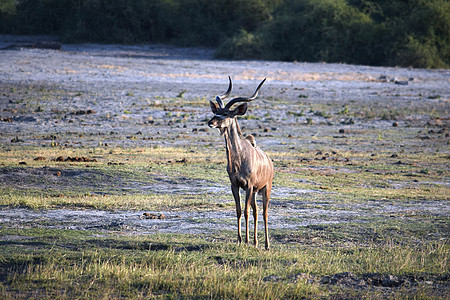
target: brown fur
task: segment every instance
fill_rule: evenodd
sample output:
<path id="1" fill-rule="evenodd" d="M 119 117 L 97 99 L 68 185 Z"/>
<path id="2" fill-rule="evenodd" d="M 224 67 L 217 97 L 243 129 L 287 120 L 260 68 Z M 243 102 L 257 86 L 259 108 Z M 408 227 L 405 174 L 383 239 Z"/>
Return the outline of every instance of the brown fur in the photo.
<path id="1" fill-rule="evenodd" d="M 244 115 L 247 110 L 247 103 L 242 104 L 234 110 L 230 110 L 231 105 L 223 106 L 219 100 L 218 105 L 211 101 L 211 108 L 215 116 L 207 123 L 210 127 L 219 129 L 225 140 L 227 160 L 227 170 L 231 184 L 232 192 L 235 200 L 238 225 L 238 242 L 242 242 L 241 231 L 241 218 L 242 214 L 240 200 L 239 187 L 246 191 L 244 215 L 246 224 L 246 231 L 245 242 L 249 243 L 249 217 L 250 205 L 252 208 L 255 225 L 254 230 L 254 245 L 258 246 L 257 233 L 257 223 L 258 217 L 255 197 L 257 193 L 261 194 L 263 199 L 263 214 L 265 229 L 265 248 L 269 250 L 268 223 L 268 207 L 274 174 L 273 164 L 271 160 L 255 143 L 254 137 L 250 135 L 246 139 L 242 138 L 241 132 L 236 117 L 238 115 Z M 264 81 L 259 86 L 252 98 L 236 98 L 230 101 L 234 103 L 241 102 L 249 102 L 255 98 L 259 89 Z M 229 91 L 231 91 L 231 78 L 230 83 Z"/>

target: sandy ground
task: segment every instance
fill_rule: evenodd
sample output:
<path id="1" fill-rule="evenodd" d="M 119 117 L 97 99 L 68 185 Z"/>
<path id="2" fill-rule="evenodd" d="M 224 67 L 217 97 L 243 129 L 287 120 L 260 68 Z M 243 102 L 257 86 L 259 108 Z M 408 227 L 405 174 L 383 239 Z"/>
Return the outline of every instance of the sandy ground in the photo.
<path id="1" fill-rule="evenodd" d="M 345 127 L 345 117 L 328 120 L 312 115 L 315 126 L 297 126 L 307 123 L 308 114 L 299 118 L 296 114 L 312 106 L 329 105 L 339 110 L 348 105 L 366 109 L 394 106 L 397 111 L 407 111 L 406 116 L 398 121 L 400 125 L 423 126 L 430 122 L 430 116 L 414 115 L 409 112 L 427 107 L 431 110 L 445 111 L 444 125 L 448 126 L 450 90 L 449 85 L 450 71 L 356 66 L 339 64 L 295 63 L 256 61 L 222 61 L 212 59 L 212 52 L 204 49 L 176 48 L 161 46 L 134 46 L 90 45 L 63 45 L 61 51 L 40 49 L 14 48 L 0 52 L 0 81 L 3 94 L 8 95 L 8 85 L 22 86 L 25 91 L 29 85 L 38 86 L 51 91 L 51 96 L 19 105 L 6 97 L 2 97 L 0 118 L 10 118 L 16 122 L 1 123 L 2 134 L 0 142 L 7 142 L 17 135 L 30 144 L 40 143 L 35 137 L 45 133 L 60 135 L 69 144 L 82 143 L 89 146 L 87 138 L 77 139 L 73 132 L 110 136 L 103 138 L 112 145 L 136 146 L 136 141 L 131 142 L 112 137 L 111 131 L 123 136 L 133 135 L 139 132 L 148 137 L 156 137 L 158 143 L 177 146 L 190 143 L 190 139 L 176 138 L 187 134 L 192 135 L 192 128 L 206 128 L 205 120 L 211 117 L 208 101 L 227 88 L 227 75 L 234 79 L 234 96 L 249 96 L 261 79 L 268 78 L 258 100 L 248 113 L 261 119 L 241 123 L 247 133 L 255 133 L 262 136 L 257 143 L 273 150 L 283 150 L 287 146 L 317 148 L 308 137 L 330 135 Z M 370 127 L 389 128 L 393 122 L 374 119 L 358 121 L 350 127 L 353 131 Z M 207 131 L 198 131 L 196 142 L 209 144 L 218 138 Z M 173 125 L 164 118 L 168 110 L 173 112 Z M 269 134 L 261 133 L 261 127 L 276 128 Z M 79 116 L 76 112 L 89 110 L 96 113 Z M 145 147 L 154 142 L 138 141 Z M 299 139 L 285 140 L 290 135 Z M 186 106 L 186 100 L 195 104 Z M 149 122 L 154 122 L 155 126 L 148 126 Z M 324 124 L 335 125 L 324 128 Z M 181 92 L 183 99 L 177 99 Z M 288 115 L 287 110 L 295 114 Z M 184 116 L 183 120 L 176 119 Z"/>
<path id="2" fill-rule="evenodd" d="M 347 150 L 355 147 L 368 152 L 373 146 L 370 139 L 360 140 L 356 146 L 341 138 L 341 131 L 350 136 L 363 132 L 377 136 L 392 127 L 393 119 L 366 118 L 373 108 L 397 111 L 400 116 L 395 119 L 402 134 L 401 142 L 386 139 L 385 147 L 395 152 L 402 148 L 414 147 L 419 151 L 432 151 L 437 147 L 444 150 L 449 138 L 431 142 L 426 139 L 417 139 L 419 131 L 430 125 L 445 129 L 449 127 L 450 71 L 360 66 L 337 64 L 259 61 L 225 61 L 213 59 L 213 52 L 207 49 L 179 48 L 157 45 L 124 46 L 87 44 L 83 45 L 63 45 L 61 50 L 37 49 L 22 47 L 11 47 L 0 51 L 0 144 L 4 150 L 16 138 L 24 145 L 40 145 L 52 138 L 65 147 L 93 147 L 103 145 L 130 147 L 164 145 L 174 147 L 208 145 L 223 147 L 223 139 L 205 125 L 211 115 L 208 100 L 225 91 L 228 85 L 227 76 L 232 76 L 234 84 L 233 96 L 251 95 L 261 79 L 268 78 L 257 100 L 253 103 L 248 113 L 255 117 L 240 121 L 244 131 L 257 136 L 257 144 L 265 150 L 279 152 L 289 149 L 310 150 L 325 148 Z M 170 217 L 164 222 L 142 219 L 139 212 L 81 212 L 66 210 L 37 212 L 19 208 L 0 211 L 0 224 L 26 225 L 31 223 L 50 227 L 84 229 L 126 230 L 130 232 L 181 232 L 176 228 L 179 221 L 185 223 L 183 232 L 190 233 L 218 228 L 235 228 L 234 213 L 214 212 L 195 213 L 190 212 L 164 213 Z M 405 204 L 390 207 L 381 203 L 373 203 L 366 207 L 340 207 L 334 216 L 327 211 L 305 209 L 300 202 L 286 209 L 276 202 L 288 194 L 316 193 L 320 191 L 309 191 L 274 189 L 271 217 L 273 226 L 291 228 L 310 224 L 340 222 L 364 218 L 367 210 L 372 214 L 386 214 L 390 209 L 399 210 L 415 209 L 422 213 L 448 214 L 448 202 L 412 206 Z M 35 37 L 21 37 L 1 36 L 0 49 L 14 44 L 27 45 L 36 41 Z M 347 106 L 362 111 L 352 122 L 337 113 Z M 23 175 L 3 170 L 0 177 L 11 182 Z M 334 117 L 326 118 L 310 112 L 310 108 L 323 109 Z M 28 100 L 19 102 L 8 95 L 16 93 L 30 94 Z M 288 220 L 292 215 L 305 217 L 304 223 L 290 224 Z M 181 188 L 180 192 L 190 189 L 168 184 L 167 188 Z M 228 184 L 224 182 L 219 188 L 228 192 Z M 89 224 L 83 222 L 90 213 Z M 447 176 L 442 184 L 449 185 Z M 31 91 L 40 90 L 37 96 Z M 197 219 L 202 219 L 204 223 L 198 224 Z"/>

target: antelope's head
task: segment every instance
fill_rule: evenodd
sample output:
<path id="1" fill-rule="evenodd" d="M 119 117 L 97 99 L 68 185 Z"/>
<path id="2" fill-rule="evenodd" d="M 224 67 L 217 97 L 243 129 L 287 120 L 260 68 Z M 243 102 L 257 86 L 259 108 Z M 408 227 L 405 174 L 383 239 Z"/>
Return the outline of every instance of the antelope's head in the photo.
<path id="1" fill-rule="evenodd" d="M 231 100 L 224 106 L 223 100 L 228 97 L 231 92 L 232 88 L 232 81 L 230 76 L 229 79 L 229 85 L 228 89 L 225 93 L 221 95 L 216 97 L 216 103 L 210 100 L 210 105 L 211 109 L 215 116 L 208 122 L 208 126 L 212 128 L 218 128 L 221 133 L 232 124 L 234 118 L 239 115 L 244 115 L 247 110 L 247 102 L 253 101 L 257 96 L 260 89 L 266 79 L 261 82 L 252 96 L 246 98 L 244 97 L 238 97 Z M 231 107 L 236 103 L 240 103 L 241 102 L 245 102 L 232 110 L 231 111 Z"/>

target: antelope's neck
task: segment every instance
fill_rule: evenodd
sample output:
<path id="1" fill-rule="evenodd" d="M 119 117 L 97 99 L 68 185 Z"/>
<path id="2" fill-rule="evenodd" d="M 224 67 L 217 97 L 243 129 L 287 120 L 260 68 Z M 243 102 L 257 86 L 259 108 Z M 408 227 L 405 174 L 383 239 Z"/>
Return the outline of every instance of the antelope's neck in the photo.
<path id="1" fill-rule="evenodd" d="M 234 119 L 231 126 L 227 128 L 224 133 L 225 140 L 228 165 L 229 168 L 234 169 L 240 165 L 242 144 L 241 145 L 240 131 L 239 126 L 236 119 Z"/>

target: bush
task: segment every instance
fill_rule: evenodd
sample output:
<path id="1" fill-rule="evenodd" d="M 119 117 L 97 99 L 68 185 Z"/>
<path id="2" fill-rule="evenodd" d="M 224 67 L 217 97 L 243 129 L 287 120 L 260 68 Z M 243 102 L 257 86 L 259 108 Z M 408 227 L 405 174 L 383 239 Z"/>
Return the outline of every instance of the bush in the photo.
<path id="1" fill-rule="evenodd" d="M 217 52 L 218 57 L 240 59 L 252 57 L 274 60 L 342 62 L 354 64 L 381 65 L 395 65 L 428 68 L 445 68 L 450 66 L 450 43 L 449 39 L 450 25 L 450 3 L 444 0 L 377 1 L 313 0 L 284 0 L 273 12 L 273 20 L 257 29 L 254 33 L 239 33 L 223 43 Z"/>
<path id="2" fill-rule="evenodd" d="M 241 58 L 243 51 L 243 44 L 252 49 L 261 49 L 256 52 L 257 58 L 292 61 L 310 61 L 343 62 L 363 64 L 378 64 L 381 56 L 380 51 L 375 42 L 375 37 L 382 33 L 382 27 L 375 24 L 368 15 L 361 12 L 356 8 L 351 6 L 344 0 L 287 0 L 273 12 L 273 21 L 259 28 L 250 39 L 248 35 L 240 33 L 226 42 L 226 56 L 222 50 L 217 53 L 224 57 Z M 230 44 L 236 47 L 230 48 Z"/>
<path id="3" fill-rule="evenodd" d="M 446 68 L 450 66 L 450 2 L 443 0 L 423 1 L 415 0 L 409 9 L 397 18 L 391 21 L 392 25 L 396 30 L 397 35 L 391 38 L 396 42 L 392 46 L 395 50 L 388 64 L 396 64 L 404 66 L 420 67 L 425 68 Z"/>
<path id="4" fill-rule="evenodd" d="M 239 34 L 233 37 L 228 39 L 221 44 L 216 50 L 216 57 L 222 58 L 233 59 L 244 59 L 249 58 L 258 59 L 264 57 L 263 52 L 263 44 L 261 39 L 250 33 L 242 29 Z"/>
<path id="5" fill-rule="evenodd" d="M 270 18 L 270 11 L 264 0 L 219 0 L 215 1 L 201 0 L 119 0 L 112 1 L 104 0 L 23 0 L 19 2 L 8 0 L 2 1 L 8 1 L 9 5 L 0 5 L 0 18 L 6 17 L 6 11 L 15 10 L 14 17 L 0 26 L 1 32 L 15 34 L 52 34 L 59 35 L 65 42 L 95 42 L 118 43 L 161 42 L 185 45 L 196 45 L 215 46 L 229 36 L 241 29 L 252 31 Z"/>
<path id="6" fill-rule="evenodd" d="M 217 57 L 236 59 L 256 59 L 339 62 L 355 64 L 382 65 L 394 65 L 420 67 L 446 68 L 450 66 L 450 2 L 446 0 L 218 0 L 114 0 L 0 0 L 0 32 L 11 34 L 48 34 L 57 35 L 65 42 L 142 43 L 168 43 L 185 46 L 204 46 L 217 48 Z"/>

